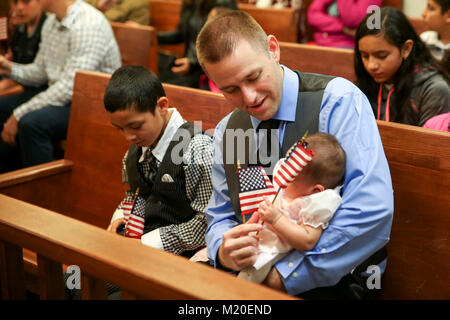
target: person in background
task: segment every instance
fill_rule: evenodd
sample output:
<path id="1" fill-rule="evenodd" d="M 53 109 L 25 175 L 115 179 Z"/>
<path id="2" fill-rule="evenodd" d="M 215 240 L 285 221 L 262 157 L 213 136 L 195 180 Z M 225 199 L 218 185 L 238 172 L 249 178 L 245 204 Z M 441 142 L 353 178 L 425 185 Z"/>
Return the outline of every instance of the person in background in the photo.
<path id="1" fill-rule="evenodd" d="M 314 40 L 315 44 L 323 46 L 345 48 L 353 48 L 355 31 L 362 19 L 366 16 L 368 7 L 372 5 L 381 6 L 382 0 L 314 0 L 310 5 L 307 12 L 307 22 L 314 30 Z"/>
<path id="2" fill-rule="evenodd" d="M 429 48 L 434 57 L 438 60 L 442 60 L 443 57 L 446 50 L 450 50 L 450 0 L 428 0 L 427 5 L 422 13 L 422 18 L 429 31 L 422 32 L 420 36 L 422 40 Z"/>
<path id="3" fill-rule="evenodd" d="M 111 22 L 117 22 L 131 24 L 150 25 L 150 11 L 149 4 L 148 0 L 84 0 L 88 3 L 94 6 L 99 10 L 103 12 L 107 19 Z"/>
<path id="4" fill-rule="evenodd" d="M 263 201 L 259 204 L 256 214 L 264 225 L 262 230 L 259 234 L 258 248 L 259 252 L 256 262 L 251 268 L 244 269 L 239 273 L 238 277 L 258 283 L 262 283 L 274 264 L 286 255 L 293 249 L 303 251 L 313 250 L 323 231 L 327 228 L 329 223 L 342 200 L 339 193 L 345 176 L 345 153 L 334 136 L 324 133 L 316 133 L 304 139 L 307 144 L 306 148 L 312 150 L 313 157 L 291 182 L 287 184 L 286 188 L 281 188 L 277 196 L 264 197 Z M 274 169 L 274 177 L 278 173 L 285 158 L 278 161 Z M 275 178 L 274 182 L 276 190 L 278 185 Z"/>
<path id="5" fill-rule="evenodd" d="M 54 143 L 66 138 L 68 124 L 69 120 L 74 78 L 77 70 L 90 70 L 111 73 L 121 66 L 121 61 L 119 49 L 110 24 L 100 12 L 81 0 L 41 0 L 42 10 L 51 13 L 47 18 L 42 28 L 42 38 L 37 55 L 31 64 L 22 64 L 11 62 L 0 55 L 0 75 L 7 76 L 25 86 L 44 86 L 45 90 L 38 92 L 25 91 L 20 94 L 0 98 L 0 128 L 1 132 L 0 151 L 0 172 L 5 172 L 23 167 L 31 166 L 48 162 L 54 160 Z"/>
<path id="6" fill-rule="evenodd" d="M 26 64 L 32 63 L 38 51 L 41 39 L 41 33 L 42 27 L 46 18 L 46 14 L 42 11 L 41 7 L 40 0 L 13 0 L 11 3 L 11 19 L 15 25 L 9 46 L 10 48 L 7 59 L 17 63 Z M 0 93 L 5 90 L 18 85 L 17 82 L 7 78 L 0 80 Z M 28 87 L 27 90 L 42 90 L 42 88 L 36 88 Z"/>
<path id="7" fill-rule="evenodd" d="M 200 77 L 204 73 L 198 62 L 195 46 L 196 38 L 202 27 L 206 22 L 208 15 L 213 7 L 226 7 L 232 9 L 238 9 L 235 0 L 183 0 L 180 16 L 180 20 L 177 26 L 176 30 L 158 32 L 158 43 L 163 45 L 166 44 L 174 44 L 185 43 L 185 49 L 184 57 L 171 59 L 161 53 L 158 60 L 159 66 L 158 74 L 161 81 L 163 82 L 195 88 L 199 88 L 200 84 Z"/>
<path id="8" fill-rule="evenodd" d="M 237 180 L 238 161 L 242 166 L 256 164 L 270 166 L 280 159 L 279 150 L 283 154 L 305 133 L 323 132 L 334 135 L 347 155 L 346 172 L 342 190 L 342 202 L 314 249 L 306 251 L 295 250 L 276 263 L 262 284 L 304 298 L 364 299 L 373 294 L 366 286 L 364 278 L 365 265 L 379 265 L 380 274 L 384 272 L 386 260 L 385 246 L 389 239 L 393 214 L 393 192 L 389 169 L 376 123 L 369 102 L 363 93 L 352 83 L 342 78 L 294 71 L 280 64 L 280 46 L 275 36 L 266 34 L 259 24 L 244 11 L 234 10 L 229 13 L 221 15 L 204 26 L 197 39 L 197 51 L 200 63 L 208 76 L 214 81 L 225 97 L 236 109 L 220 121 L 214 132 L 214 154 L 211 177 L 213 192 L 206 211 L 208 226 L 206 233 L 207 254 L 214 267 L 232 272 L 236 272 L 253 265 L 256 260 L 258 239 L 251 235 L 263 228 L 253 217 L 243 225 Z M 244 138 L 248 143 L 239 143 L 241 129 L 246 133 Z M 273 173 L 266 170 L 269 176 Z"/>
<path id="9" fill-rule="evenodd" d="M 441 66 L 431 55 L 425 44 L 421 40 L 405 15 L 399 10 L 389 7 L 383 7 L 380 12 L 381 28 L 370 29 L 366 22 L 372 14 L 368 14 L 359 26 L 356 33 L 354 62 L 357 85 L 367 96 L 371 103 L 374 114 L 377 120 L 391 121 L 418 126 L 423 126 L 427 120 L 436 115 L 450 111 L 450 91 L 446 74 L 441 72 Z"/>

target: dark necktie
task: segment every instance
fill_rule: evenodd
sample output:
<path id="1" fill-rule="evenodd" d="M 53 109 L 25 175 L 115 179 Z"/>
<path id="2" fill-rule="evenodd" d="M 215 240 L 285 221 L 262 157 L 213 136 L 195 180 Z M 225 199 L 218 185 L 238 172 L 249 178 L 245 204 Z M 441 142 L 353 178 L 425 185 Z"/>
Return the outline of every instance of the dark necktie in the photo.
<path id="1" fill-rule="evenodd" d="M 264 161 L 266 163 L 261 163 L 260 155 L 264 155 L 267 159 L 272 157 L 272 153 L 271 146 L 273 142 L 274 145 L 278 145 L 279 150 L 279 142 L 277 134 L 274 131 L 272 135 L 270 130 L 276 130 L 279 126 L 280 120 L 272 119 L 261 121 L 257 128 L 258 133 L 260 129 L 264 129 L 266 130 L 259 145 L 257 158 L 258 160 L 258 164 L 265 166 L 272 165 Z M 280 149 L 278 153 L 275 155 L 278 161 Z M 277 140 L 272 142 L 270 138 Z"/>
<path id="2" fill-rule="evenodd" d="M 148 148 L 144 155 L 143 168 L 144 174 L 148 181 L 152 182 L 153 183 L 156 176 L 157 170 L 158 168 L 156 159 L 152 152 L 153 148 Z"/>

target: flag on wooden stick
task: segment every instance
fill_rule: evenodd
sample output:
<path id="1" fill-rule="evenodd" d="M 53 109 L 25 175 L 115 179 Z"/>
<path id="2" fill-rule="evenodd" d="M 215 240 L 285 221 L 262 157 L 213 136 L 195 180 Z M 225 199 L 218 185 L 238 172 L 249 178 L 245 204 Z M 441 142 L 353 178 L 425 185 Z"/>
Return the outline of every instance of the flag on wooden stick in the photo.
<path id="1" fill-rule="evenodd" d="M 127 237 L 140 239 L 143 233 L 144 228 L 145 216 L 145 206 L 146 202 L 144 198 L 138 196 L 135 200 L 126 225 L 125 236 Z"/>
<path id="2" fill-rule="evenodd" d="M 289 183 L 292 182 L 299 173 L 312 159 L 314 155 L 313 150 L 309 149 L 306 141 L 302 138 L 295 143 L 288 155 L 282 162 L 279 168 L 274 177 L 274 183 L 280 188 L 286 188 Z"/>
<path id="3" fill-rule="evenodd" d="M 253 213 L 258 210 L 258 206 L 265 196 L 275 195 L 275 190 L 271 182 L 264 169 L 260 166 L 251 166 L 243 169 L 238 169 L 238 177 L 239 197 L 241 209 L 241 214 L 244 218 L 244 224 L 245 222 L 245 215 Z"/>
<path id="4" fill-rule="evenodd" d="M 125 236 L 127 237 L 140 239 L 143 233 L 145 218 L 145 206 L 146 202 L 143 198 L 138 196 L 139 192 L 139 188 L 137 188 L 133 197 L 133 201 L 123 203 L 122 209 L 124 214 L 125 224 Z"/>
<path id="5" fill-rule="evenodd" d="M 7 40 L 8 38 L 8 30 L 7 17 L 5 16 L 0 16 L 0 40 Z"/>

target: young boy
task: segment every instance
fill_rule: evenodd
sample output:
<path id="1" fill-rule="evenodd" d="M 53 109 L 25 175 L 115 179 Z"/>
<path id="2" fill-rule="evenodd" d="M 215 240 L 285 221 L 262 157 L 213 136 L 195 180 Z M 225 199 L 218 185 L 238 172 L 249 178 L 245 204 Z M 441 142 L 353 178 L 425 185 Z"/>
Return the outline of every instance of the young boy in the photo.
<path id="1" fill-rule="evenodd" d="M 446 0 L 428 0 L 427 5 L 422 13 L 423 19 L 430 31 L 423 32 L 420 36 L 422 40 L 426 43 L 435 58 L 441 61 L 446 50 L 450 50 L 450 1 Z"/>
<path id="2" fill-rule="evenodd" d="M 318 241 L 324 229 L 328 228 L 328 224 L 341 202 L 341 198 L 339 194 L 340 187 L 344 181 L 346 158 L 344 151 L 335 137 L 325 133 L 317 133 L 307 138 L 308 147 L 314 151 L 314 157 L 285 189 L 281 189 L 273 205 L 272 198 L 266 197 L 264 201 L 260 203 L 259 208 L 256 213 L 264 223 L 264 229 L 258 234 L 259 240 L 258 246 L 259 254 L 253 266 L 240 272 L 239 277 L 258 283 L 262 283 L 275 263 L 293 249 L 304 251 L 312 250 Z M 280 163 L 278 161 L 274 171 L 275 176 Z"/>
<path id="3" fill-rule="evenodd" d="M 192 251 L 205 245 L 205 235 L 206 225 L 205 212 L 212 190 L 210 179 L 212 156 L 212 138 L 199 130 L 195 130 L 193 124 L 184 120 L 175 108 L 169 108 L 169 101 L 159 80 L 153 73 L 144 67 L 136 66 L 127 66 L 118 69 L 112 76 L 108 84 L 104 98 L 105 109 L 109 112 L 112 125 L 116 127 L 131 144 L 123 159 L 123 181 L 129 185 L 130 189 L 114 213 L 108 230 L 114 232 L 125 223 L 124 215 L 125 203 L 133 203 L 136 192 L 139 198 L 145 200 L 145 222 L 141 242 L 145 245 L 178 254 L 190 256 Z M 179 142 L 180 134 L 184 139 Z"/>

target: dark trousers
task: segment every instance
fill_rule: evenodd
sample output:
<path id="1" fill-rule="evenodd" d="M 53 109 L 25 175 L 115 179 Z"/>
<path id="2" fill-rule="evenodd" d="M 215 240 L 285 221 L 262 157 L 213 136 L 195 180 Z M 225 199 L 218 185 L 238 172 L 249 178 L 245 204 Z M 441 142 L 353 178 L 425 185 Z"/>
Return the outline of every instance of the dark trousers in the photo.
<path id="1" fill-rule="evenodd" d="M 18 131 L 16 139 L 16 147 L 12 147 L 0 140 L 0 173 L 44 163 L 54 160 L 54 142 L 66 139 L 68 123 L 70 114 L 70 105 L 66 106 L 49 106 L 29 113 L 22 117 L 18 124 Z M 16 108 L 46 88 L 32 89 L 27 88 L 24 93 L 16 95 L 0 98 L 0 129 L 3 130 L 4 123 L 10 116 L 15 108 Z"/>

